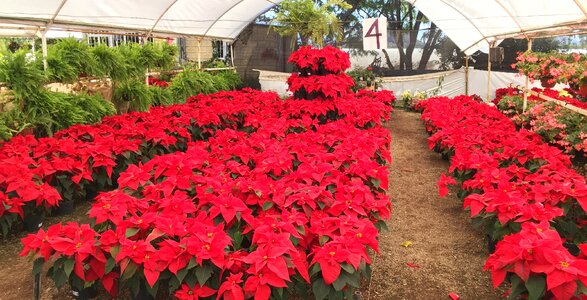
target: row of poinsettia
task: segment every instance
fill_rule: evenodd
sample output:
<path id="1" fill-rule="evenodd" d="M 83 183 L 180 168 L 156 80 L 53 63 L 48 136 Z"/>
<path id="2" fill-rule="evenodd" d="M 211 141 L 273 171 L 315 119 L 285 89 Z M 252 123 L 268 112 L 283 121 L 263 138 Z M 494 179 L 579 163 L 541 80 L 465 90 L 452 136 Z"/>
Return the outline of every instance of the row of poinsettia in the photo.
<path id="1" fill-rule="evenodd" d="M 213 132 L 201 126 L 207 134 L 204 138 L 188 141 L 176 148 L 186 151 L 156 156 L 147 162 L 130 165 L 118 178 L 118 189 L 99 194 L 90 212 L 95 221 L 94 226 L 76 224 L 56 225 L 25 238 L 23 254 L 34 253 L 38 265 L 47 260 L 54 261 L 50 273 L 57 284 L 70 283 L 76 290 L 99 282 L 114 296 L 122 285 L 128 287 L 136 294 L 144 287 L 152 294 L 171 294 L 183 300 L 215 295 L 229 299 L 268 299 L 270 295 L 282 295 L 294 290 L 303 296 L 310 281 L 315 298 L 349 296 L 369 267 L 368 247 L 377 250 L 377 229 L 389 215 L 390 204 L 385 192 L 388 174 L 385 165 L 389 160 L 389 132 L 379 125 L 389 114 L 393 97 L 389 92 L 365 92 L 329 101 L 280 100 L 275 94 L 247 91 L 222 93 L 191 98 L 186 105 L 174 107 L 177 115 L 188 109 L 190 120 L 207 120 L 205 124 L 215 124 Z M 179 132 L 195 130 L 183 124 L 177 127 Z"/>
<path id="2" fill-rule="evenodd" d="M 147 160 L 158 154 L 163 154 L 185 149 L 187 142 L 205 139 L 218 128 L 234 128 L 252 126 L 267 117 L 278 117 L 281 112 L 299 116 L 300 110 L 323 119 L 327 111 L 336 111 L 360 125 L 379 120 L 384 104 L 365 93 L 357 95 L 358 99 L 346 97 L 334 103 L 325 101 L 313 103 L 298 101 L 291 103 L 280 100 L 277 95 L 247 90 L 242 93 L 216 96 L 231 98 L 234 105 L 227 107 L 225 101 L 202 101 L 184 105 L 154 108 L 144 113 L 135 113 L 105 118 L 101 124 L 90 126 L 75 126 L 57 133 L 54 137 L 36 139 L 32 136 L 16 137 L 0 146 L 0 206 L 0 224 L 5 235 L 12 224 L 28 215 L 58 206 L 61 201 L 85 197 L 88 190 L 106 190 L 114 186 L 119 173 L 128 165 Z"/>
<path id="3" fill-rule="evenodd" d="M 569 88 L 565 88 L 564 90 L 560 91 L 548 88 L 541 88 L 535 87 L 531 89 L 532 91 L 555 99 L 583 109 L 587 109 L 587 102 L 581 101 L 577 99 L 578 95 L 577 91 Z M 508 96 L 523 96 L 523 91 L 515 87 L 509 87 L 507 88 L 500 88 L 496 90 L 496 98 L 492 102 L 497 105 L 503 97 Z M 529 95 L 528 99 L 535 101 L 544 101 L 544 100 L 534 95 Z"/>
<path id="4" fill-rule="evenodd" d="M 513 123 L 496 109 L 464 95 L 451 99 L 444 97 L 431 98 L 424 103 L 423 119 L 427 129 L 432 135 L 429 139 L 429 146 L 449 157 L 451 162 L 448 176 L 443 174 L 439 182 L 439 190 L 442 197 L 448 192 L 447 185 L 458 185 L 458 196 L 464 199 L 464 207 L 470 210 L 474 224 L 486 229 L 490 238 L 497 242 L 495 251 L 486 262 L 485 268 L 491 271 L 494 285 L 498 286 L 507 278 L 511 285 L 510 296 L 515 298 L 525 293 L 530 299 L 546 298 L 569 299 L 585 295 L 587 283 L 587 226 L 587 186 L 584 178 L 571 168 L 569 158 L 556 148 L 543 143 L 538 136 L 525 130 L 517 131 Z"/>
<path id="5" fill-rule="evenodd" d="M 576 159 L 578 164 L 584 164 L 584 160 L 587 156 L 587 117 L 576 112 L 563 107 L 555 103 L 545 101 L 535 96 L 528 97 L 528 108 L 524 113 L 523 108 L 523 97 L 521 91 L 515 88 L 497 89 L 494 102 L 500 110 L 507 116 L 520 128 L 524 128 L 541 136 L 543 140 L 562 149 L 567 154 Z M 537 89 L 536 87 L 533 91 L 573 105 L 580 108 L 587 108 L 587 103 L 578 100 L 574 98 L 566 91 L 559 92 L 551 89 Z"/>

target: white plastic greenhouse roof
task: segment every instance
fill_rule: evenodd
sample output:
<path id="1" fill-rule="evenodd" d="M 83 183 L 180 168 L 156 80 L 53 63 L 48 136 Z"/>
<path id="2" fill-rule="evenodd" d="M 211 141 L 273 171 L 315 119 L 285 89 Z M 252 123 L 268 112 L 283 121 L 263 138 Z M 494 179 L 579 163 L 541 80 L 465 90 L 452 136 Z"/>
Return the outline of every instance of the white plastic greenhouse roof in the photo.
<path id="1" fill-rule="evenodd" d="M 465 54 L 470 55 L 482 47 L 486 47 L 505 38 L 530 38 L 587 33 L 587 0 L 406 0 L 411 4 L 415 5 L 426 17 L 437 25 Z"/>
<path id="2" fill-rule="evenodd" d="M 85 31 L 103 30 L 113 32 L 139 32 L 146 35 L 152 34 L 182 36 L 206 36 L 220 39 L 233 40 L 252 21 L 259 15 L 281 0 L 159 0 L 155 1 L 135 0 L 2 0 L 0 4 L 0 36 L 15 35 L 33 35 L 49 27 L 68 30 Z"/>

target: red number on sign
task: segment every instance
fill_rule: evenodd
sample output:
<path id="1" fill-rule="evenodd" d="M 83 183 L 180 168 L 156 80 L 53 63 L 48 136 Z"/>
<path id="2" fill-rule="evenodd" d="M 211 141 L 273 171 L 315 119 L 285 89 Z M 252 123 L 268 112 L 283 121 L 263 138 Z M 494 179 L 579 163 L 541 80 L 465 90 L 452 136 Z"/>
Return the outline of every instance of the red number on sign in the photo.
<path id="1" fill-rule="evenodd" d="M 379 49 L 381 48 L 380 44 L 380 40 L 379 37 L 383 35 L 379 32 L 378 19 L 375 19 L 374 23 L 371 26 L 364 37 L 375 37 L 376 39 L 377 49 Z M 373 30 L 375 30 L 375 33 L 373 33 Z"/>

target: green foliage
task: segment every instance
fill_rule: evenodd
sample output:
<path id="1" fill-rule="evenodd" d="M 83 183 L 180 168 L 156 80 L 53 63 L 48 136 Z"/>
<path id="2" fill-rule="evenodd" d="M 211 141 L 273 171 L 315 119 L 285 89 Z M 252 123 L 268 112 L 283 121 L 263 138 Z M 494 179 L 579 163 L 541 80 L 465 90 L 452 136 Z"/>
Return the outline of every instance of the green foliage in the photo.
<path id="1" fill-rule="evenodd" d="M 23 51 L 18 51 L 15 53 L 6 53 L 0 61 L 0 82 L 5 82 L 7 88 L 13 91 L 18 101 L 29 98 L 30 96 L 38 93 L 43 87 L 45 77 L 42 71 L 35 67 L 33 63 L 27 59 L 26 55 L 27 53 Z"/>
<path id="2" fill-rule="evenodd" d="M 165 69 L 169 69 L 174 66 L 175 61 L 175 57 L 177 54 L 177 48 L 166 44 L 155 44 L 151 43 L 139 48 L 139 62 L 142 67 L 152 69 L 150 70 L 159 69 L 157 70 Z"/>
<path id="3" fill-rule="evenodd" d="M 93 75 L 101 75 L 97 60 L 91 53 L 89 45 L 83 41 L 79 41 L 73 38 L 67 38 L 59 41 L 48 49 L 48 56 L 51 56 L 55 58 L 66 62 L 73 67 L 78 75 L 92 76 Z"/>
<path id="4" fill-rule="evenodd" d="M 208 60 L 203 62 L 202 63 L 202 68 L 223 68 L 227 67 L 226 63 L 222 60 L 218 58 L 213 57 Z"/>
<path id="5" fill-rule="evenodd" d="M 74 102 L 76 96 L 68 94 L 51 92 L 43 89 L 41 92 L 30 97 L 27 101 L 23 111 L 29 121 L 36 126 L 37 134 L 43 136 L 51 135 L 55 132 L 69 127 L 76 124 L 83 124 L 88 123 L 88 113 L 86 112 Z"/>
<path id="6" fill-rule="evenodd" d="M 169 87 L 176 98 L 185 99 L 191 96 L 199 94 L 209 94 L 218 91 L 218 87 L 224 84 L 220 83 L 216 83 L 213 75 L 205 72 L 193 69 L 186 69 L 185 71 L 180 73 L 175 77 L 173 79 L 170 87 Z"/>
<path id="7" fill-rule="evenodd" d="M 91 52 L 93 56 L 98 63 L 97 71 L 98 75 L 107 75 L 113 80 L 117 81 L 124 80 L 128 79 L 129 75 L 128 70 L 128 65 L 122 53 L 116 48 L 109 47 L 103 44 L 91 48 Z"/>
<path id="8" fill-rule="evenodd" d="M 32 124 L 28 122 L 27 117 L 20 110 L 16 109 L 11 110 L 6 112 L 0 112 L 0 141 L 5 140 L 9 140 L 13 136 L 24 130 L 24 129 L 32 127 Z"/>
<path id="9" fill-rule="evenodd" d="M 75 67 L 62 58 L 56 54 L 52 53 L 47 55 L 47 75 L 50 82 L 74 83 L 78 78 L 78 72 Z M 43 64 L 42 55 L 39 53 L 37 56 L 36 63 L 39 70 L 43 70 Z"/>
<path id="10" fill-rule="evenodd" d="M 310 42 L 322 46 L 325 38 L 340 38 L 342 35 L 342 28 L 334 11 L 336 8 L 345 9 L 352 8 L 349 4 L 342 0 L 326 0 L 324 4 L 318 6 L 313 0 L 284 0 L 278 4 L 279 10 L 276 16 L 271 22 L 278 33 L 284 36 L 292 36 L 297 37 L 299 33 L 303 46 Z"/>
<path id="11" fill-rule="evenodd" d="M 121 82 L 116 85 L 114 93 L 114 100 L 119 103 L 124 102 L 130 102 L 130 106 L 131 110 L 138 111 L 147 111 L 151 104 L 151 94 L 147 86 L 144 82 L 134 79 Z"/>
<path id="12" fill-rule="evenodd" d="M 346 73 L 353 79 L 355 85 L 350 88 L 355 92 L 360 89 L 364 89 L 367 87 L 372 87 L 377 88 L 379 83 L 377 78 L 375 74 L 370 68 L 366 68 L 358 67 L 351 70 Z"/>
<path id="13" fill-rule="evenodd" d="M 232 70 L 226 70 L 228 71 L 223 71 L 218 73 L 215 77 L 220 80 L 224 80 L 226 82 L 227 90 L 231 90 L 236 89 L 240 86 L 242 85 L 242 81 L 239 75 L 236 71 Z"/>
<path id="14" fill-rule="evenodd" d="M 164 88 L 156 86 L 150 86 L 148 89 L 151 95 L 152 101 L 152 105 L 156 106 L 169 105 L 181 103 L 186 99 L 184 98 L 181 99 L 174 96 L 170 88 Z"/>
<path id="15" fill-rule="evenodd" d="M 101 121 L 103 117 L 116 114 L 116 109 L 112 103 L 102 98 L 101 96 L 97 95 L 79 94 L 81 95 L 69 94 L 62 94 L 64 98 L 75 106 L 79 107 L 84 113 L 84 119 L 83 124 L 92 124 L 97 123 Z"/>

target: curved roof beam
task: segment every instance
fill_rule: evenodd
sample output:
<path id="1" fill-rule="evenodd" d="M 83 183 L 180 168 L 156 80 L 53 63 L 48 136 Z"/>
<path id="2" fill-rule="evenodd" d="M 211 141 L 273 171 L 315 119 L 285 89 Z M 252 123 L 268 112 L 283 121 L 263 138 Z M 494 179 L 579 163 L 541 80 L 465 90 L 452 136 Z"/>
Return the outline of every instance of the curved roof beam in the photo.
<path id="1" fill-rule="evenodd" d="M 586 17 L 587 17 L 587 8 L 579 1 L 581 0 L 574 0 L 574 1 L 576 4 L 581 10 Z"/>
<path id="2" fill-rule="evenodd" d="M 177 0 L 175 0 L 170 3 L 170 4 L 161 14 L 155 22 L 151 28 L 148 32 L 146 36 L 147 37 L 151 36 L 152 32 L 163 17 L 171 8 L 174 5 L 179 1 Z"/>
<path id="3" fill-rule="evenodd" d="M 495 0 L 496 3 L 500 5 L 500 6 L 510 17 L 515 23 L 518 27 L 521 33 L 524 35 L 527 40 L 529 40 L 529 38 L 526 34 L 524 30 L 518 21 L 514 16 L 503 4 L 500 0 Z"/>
<path id="4" fill-rule="evenodd" d="M 54 22 L 56 18 L 57 17 L 64 6 L 66 4 L 67 0 L 62 0 L 62 1 L 55 12 L 54 13 L 52 17 L 48 22 L 45 30 L 47 30 Z"/>
<path id="5" fill-rule="evenodd" d="M 245 0 L 240 0 L 235 3 L 228 9 L 223 12 L 206 30 L 203 35 L 204 36 L 208 35 L 207 34 L 221 18 L 233 9 L 244 1 Z"/>
<path id="6" fill-rule="evenodd" d="M 462 11 L 456 8 L 451 4 L 444 0 L 439 0 L 443 3 L 452 9 L 456 12 L 460 14 L 463 18 L 471 24 L 471 26 L 475 28 L 483 38 L 479 41 L 483 40 L 487 41 L 489 44 L 489 41 L 483 32 L 479 29 L 475 23 L 471 21 L 469 17 L 465 15 Z M 414 3 L 416 2 L 415 0 Z"/>

